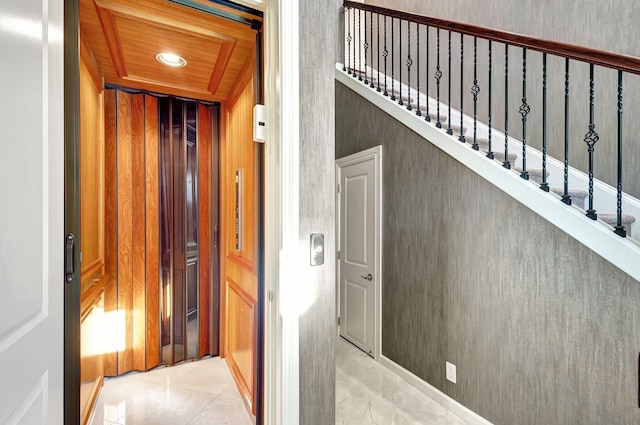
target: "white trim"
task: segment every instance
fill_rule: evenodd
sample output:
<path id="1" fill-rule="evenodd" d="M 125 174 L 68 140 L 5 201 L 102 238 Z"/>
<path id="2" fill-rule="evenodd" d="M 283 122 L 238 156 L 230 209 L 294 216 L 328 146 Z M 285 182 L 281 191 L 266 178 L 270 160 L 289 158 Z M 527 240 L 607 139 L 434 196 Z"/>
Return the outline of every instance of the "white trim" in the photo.
<path id="1" fill-rule="evenodd" d="M 463 420 L 469 425 L 493 425 L 493 424 L 468 408 L 404 368 L 383 355 L 380 360 L 381 365 L 404 380 L 429 397 L 446 408 L 454 414 Z"/>
<path id="2" fill-rule="evenodd" d="M 265 103 L 268 126 L 265 148 L 265 293 L 265 378 L 264 385 L 265 401 L 264 424 L 269 425 L 299 425 L 299 317 L 296 300 L 287 296 L 298 282 L 293 261 L 299 234 L 299 26 L 299 0 L 268 0 L 265 9 Z M 274 295 L 269 302 L 268 290 Z"/>
<path id="3" fill-rule="evenodd" d="M 335 76 L 338 81 L 357 93 L 424 138 L 426 142 L 434 145 L 506 193 L 579 241 L 635 279 L 640 281 L 640 247 L 626 238 L 620 238 L 604 225 L 597 225 L 575 208 L 569 208 L 553 194 L 542 191 L 534 184 L 521 178 L 515 172 L 508 172 L 496 161 L 488 160 L 484 154 L 473 150 L 470 145 L 458 142 L 456 138 L 447 134 L 432 123 L 427 122 L 388 98 L 381 95 L 343 72 L 341 64 L 336 64 Z"/>
<path id="4" fill-rule="evenodd" d="M 298 301 L 294 295 L 299 284 L 299 277 L 295 271 L 298 269 L 296 262 L 299 236 L 299 0 L 278 0 L 278 4 L 280 92 L 281 97 L 279 122 L 280 126 L 280 200 L 281 212 L 280 216 L 281 246 L 279 261 L 279 287 L 276 294 L 279 305 L 281 324 L 281 360 L 280 364 L 281 390 L 279 425 L 297 425 L 299 421 L 299 320 Z"/>
<path id="5" fill-rule="evenodd" d="M 267 128 L 267 142 L 265 146 L 264 168 L 265 176 L 265 229 L 264 263 L 265 269 L 265 290 L 264 355 L 264 423 L 268 425 L 276 425 L 280 422 L 281 378 L 280 372 L 281 342 L 280 321 L 278 305 L 279 281 L 279 257 L 281 233 L 280 222 L 280 201 L 279 192 L 280 170 L 279 166 L 280 138 L 280 93 L 277 82 L 280 67 L 279 58 L 279 48 L 278 1 L 269 1 L 265 12 L 264 65 L 265 75 L 264 79 L 265 101 L 267 120 L 270 124 Z M 269 301 L 269 293 L 273 293 L 273 300 Z"/>
<path id="6" fill-rule="evenodd" d="M 382 209 L 383 205 L 382 182 L 382 146 L 379 145 L 360 152 L 358 152 L 336 160 L 336 187 L 341 181 L 341 169 L 348 166 L 373 159 L 375 172 L 374 190 L 375 194 L 375 215 L 374 258 L 375 264 L 374 271 L 375 277 L 374 301 L 375 305 L 374 312 L 374 359 L 379 363 L 381 357 L 382 335 L 381 315 L 382 301 L 382 287 L 383 283 L 382 274 L 382 258 L 381 254 L 382 234 Z M 340 196 L 338 195 L 336 204 L 337 208 L 336 213 L 336 250 L 340 249 L 341 230 L 340 223 Z M 343 255 L 337 262 L 336 288 L 337 310 L 340 313 L 340 277 L 339 273 L 340 265 L 343 260 Z"/>

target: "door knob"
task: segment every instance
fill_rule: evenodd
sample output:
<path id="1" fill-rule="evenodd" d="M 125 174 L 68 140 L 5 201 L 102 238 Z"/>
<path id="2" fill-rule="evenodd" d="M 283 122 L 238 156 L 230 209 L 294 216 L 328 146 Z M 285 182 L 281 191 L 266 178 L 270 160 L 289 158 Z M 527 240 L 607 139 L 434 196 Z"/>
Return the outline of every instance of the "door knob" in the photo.
<path id="1" fill-rule="evenodd" d="M 373 280 L 373 277 L 371 273 L 370 272 L 367 276 L 361 275 L 362 278 L 366 280 L 371 281 Z"/>

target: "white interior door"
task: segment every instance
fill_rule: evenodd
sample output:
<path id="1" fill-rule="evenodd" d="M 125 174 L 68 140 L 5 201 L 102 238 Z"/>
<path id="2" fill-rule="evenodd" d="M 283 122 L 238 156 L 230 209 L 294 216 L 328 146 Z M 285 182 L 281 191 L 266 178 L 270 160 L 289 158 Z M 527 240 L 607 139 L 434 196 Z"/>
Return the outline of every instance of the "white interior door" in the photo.
<path id="1" fill-rule="evenodd" d="M 380 176 L 381 172 L 380 161 L 381 146 L 337 160 L 340 198 L 339 229 L 340 229 L 339 248 L 340 334 L 372 357 L 378 358 L 380 345 L 379 328 L 381 275 L 380 270 Z"/>
<path id="2" fill-rule="evenodd" d="M 0 197 L 2 205 L 0 212 L 0 424 L 63 424 L 63 301 L 64 291 L 63 258 L 64 229 L 63 150 L 64 146 L 63 85 L 63 0 L 25 0 L 21 1 L 0 1 L 0 90 L 2 97 L 0 104 Z"/>

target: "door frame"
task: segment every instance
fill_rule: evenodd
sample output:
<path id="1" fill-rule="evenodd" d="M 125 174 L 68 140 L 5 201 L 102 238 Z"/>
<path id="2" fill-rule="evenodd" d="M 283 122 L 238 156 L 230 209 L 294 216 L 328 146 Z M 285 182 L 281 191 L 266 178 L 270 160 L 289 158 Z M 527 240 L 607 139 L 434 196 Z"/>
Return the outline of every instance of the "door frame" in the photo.
<path id="1" fill-rule="evenodd" d="M 79 39 L 79 0 L 64 0 L 64 235 L 74 235 L 74 248 L 71 255 L 74 273 L 70 281 L 64 280 L 64 369 L 63 376 L 64 424 L 75 425 L 80 423 L 80 387 L 81 383 L 80 368 L 80 315 L 81 311 L 80 266 L 80 248 L 81 244 L 80 223 L 80 87 L 79 77 L 80 68 Z M 62 248 L 65 241 L 60 241 Z M 68 261 L 65 251 L 65 262 Z"/>
<path id="2" fill-rule="evenodd" d="M 299 421 L 299 315 L 282 313 L 295 311 L 296 300 L 280 300 L 281 281 L 290 265 L 287 261 L 281 262 L 281 246 L 296 246 L 298 239 L 299 198 L 297 177 L 299 172 L 298 144 L 299 90 L 299 0 L 265 0 L 263 7 L 248 0 L 235 0 L 265 11 L 265 30 L 264 59 L 265 101 L 268 123 L 264 162 L 265 169 L 264 218 L 265 222 L 264 271 L 265 275 L 264 320 L 264 424 L 298 425 Z M 79 163 L 79 25 L 78 0 L 59 0 L 64 2 L 65 96 L 65 197 L 65 235 L 69 228 L 66 223 L 74 223 L 75 232 L 79 237 Z M 80 350 L 80 286 L 79 273 L 75 274 L 73 285 L 65 285 L 64 355 L 65 359 L 64 386 L 65 424 L 79 424 Z M 76 270 L 79 266 L 79 248 L 73 253 Z M 285 222 L 290 223 L 285 232 L 280 224 Z M 283 51 L 287 51 L 288 55 L 279 55 Z"/>
<path id="3" fill-rule="evenodd" d="M 374 224 L 375 232 L 374 241 L 375 245 L 374 252 L 374 269 L 376 278 L 374 280 L 374 359 L 379 363 L 381 358 L 382 332 L 382 287 L 383 283 L 382 274 L 382 208 L 383 204 L 382 181 L 382 144 L 338 159 L 335 166 L 336 184 L 336 252 L 340 251 L 342 231 L 341 224 L 341 194 L 338 190 L 342 175 L 342 168 L 374 159 L 374 182 L 375 204 Z M 336 312 L 340 315 L 341 282 L 340 275 L 344 256 L 341 254 L 336 263 Z M 337 330 L 340 336 L 340 325 Z"/>

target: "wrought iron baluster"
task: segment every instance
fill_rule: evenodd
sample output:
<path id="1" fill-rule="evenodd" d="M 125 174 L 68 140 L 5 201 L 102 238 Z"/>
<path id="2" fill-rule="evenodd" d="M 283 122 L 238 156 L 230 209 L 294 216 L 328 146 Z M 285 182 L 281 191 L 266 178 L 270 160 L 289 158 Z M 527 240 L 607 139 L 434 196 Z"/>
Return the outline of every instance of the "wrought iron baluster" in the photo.
<path id="1" fill-rule="evenodd" d="M 402 106 L 403 105 L 404 105 L 402 97 L 403 90 L 402 89 L 402 61 L 401 63 L 402 57 L 402 19 L 399 19 L 399 57 L 398 55 L 399 61 L 399 99 L 398 104 Z"/>
<path id="2" fill-rule="evenodd" d="M 376 14 L 377 18 L 377 24 L 376 28 L 377 34 L 377 92 L 381 92 L 380 81 L 380 14 Z"/>
<path id="3" fill-rule="evenodd" d="M 370 53 L 370 88 L 374 88 L 373 75 L 373 65 L 374 67 L 373 60 L 373 12 L 370 12 L 370 38 L 369 38 L 371 50 Z"/>
<path id="4" fill-rule="evenodd" d="M 622 71 L 618 71 L 618 112 L 617 151 L 618 155 L 617 162 L 617 223 L 614 232 L 622 237 L 626 237 L 626 232 L 625 228 L 622 224 L 622 170 L 623 166 L 622 159 L 622 151 L 623 131 L 622 127 L 623 121 L 623 75 Z"/>
<path id="5" fill-rule="evenodd" d="M 474 117 L 473 118 L 474 125 L 473 132 L 473 142 L 472 147 L 475 151 L 479 150 L 479 146 L 477 143 L 477 100 L 480 89 L 477 78 L 477 37 L 474 36 L 473 58 L 474 66 L 473 64 L 474 70 L 473 85 L 471 91 L 473 98 L 474 105 L 473 110 Z"/>
<path id="6" fill-rule="evenodd" d="M 429 103 L 430 105 L 429 96 L 429 26 L 426 26 L 426 83 L 426 109 L 425 120 L 429 122 L 431 121 L 429 110 Z"/>
<path id="7" fill-rule="evenodd" d="M 369 45 L 369 43 L 367 39 L 367 12 L 365 9 L 364 16 L 364 42 L 362 46 L 364 51 L 364 69 L 363 67 L 364 75 L 364 84 L 367 85 L 369 84 L 367 70 L 367 56 Z"/>
<path id="8" fill-rule="evenodd" d="M 345 6 L 343 11 L 343 15 L 345 26 L 346 27 L 342 29 L 345 29 L 348 25 L 348 7 Z M 344 60 L 343 67 L 343 71 L 347 71 L 347 61 L 348 49 L 344 49 L 343 62 Z M 345 36 L 345 40 L 346 42 L 349 38 Z M 346 34 L 349 31 L 345 31 Z"/>
<path id="9" fill-rule="evenodd" d="M 509 87 L 508 80 L 508 49 L 509 45 L 505 43 L 505 109 L 505 122 L 504 145 L 504 156 L 503 167 L 504 167 L 510 170 L 511 166 L 508 155 L 508 139 L 508 112 L 509 108 L 508 97 L 508 91 Z"/>
<path id="10" fill-rule="evenodd" d="M 351 67 L 352 69 L 351 56 L 351 43 L 352 39 L 351 34 L 350 17 L 351 13 L 350 15 L 349 10 L 352 8 L 347 7 L 346 6 L 345 11 L 347 14 L 346 22 L 347 32 L 348 32 L 346 40 L 347 40 L 347 49 L 348 67 L 347 71 L 350 76 L 352 72 Z"/>
<path id="11" fill-rule="evenodd" d="M 437 95 L 437 118 L 436 127 L 441 129 L 442 125 L 440 119 L 440 81 L 443 74 L 440 67 L 440 28 L 437 28 L 437 65 L 435 74 Z"/>
<path id="12" fill-rule="evenodd" d="M 364 14 L 364 44 L 363 42 L 362 47 L 364 50 L 364 82 L 367 86 L 369 83 L 369 78 L 367 78 L 367 52 L 369 49 L 369 42 L 367 39 L 367 12 L 365 9 Z"/>
<path id="13" fill-rule="evenodd" d="M 494 159 L 494 154 L 492 150 L 492 42 L 493 41 L 489 40 L 488 45 L 488 150 L 486 156 L 490 159 Z"/>
<path id="14" fill-rule="evenodd" d="M 453 131 L 451 127 L 452 120 L 451 111 L 451 64 L 452 55 L 451 48 L 451 29 L 448 32 L 448 115 L 447 126 L 448 124 L 447 134 L 452 135 Z"/>
<path id="15" fill-rule="evenodd" d="M 565 57 L 565 115 L 564 144 L 565 142 L 564 151 L 564 190 L 562 200 L 565 204 L 569 205 L 573 204 L 571 198 L 568 192 L 569 157 L 569 93 L 570 88 L 569 85 L 569 80 L 570 76 L 569 71 L 569 59 Z"/>
<path id="16" fill-rule="evenodd" d="M 589 178 L 588 201 L 588 208 L 585 215 L 593 220 L 597 220 L 597 214 L 593 205 L 593 196 L 594 162 L 593 160 L 595 143 L 599 140 L 599 136 L 595 129 L 594 117 L 595 113 L 594 90 L 595 85 L 594 82 L 594 64 L 590 64 L 590 81 L 589 88 L 590 110 L 590 119 L 589 130 L 585 136 L 584 140 L 588 147 L 589 159 L 589 170 L 588 174 Z"/>
<path id="17" fill-rule="evenodd" d="M 460 128 L 459 141 L 463 143 L 465 142 L 464 130 L 463 123 L 463 119 L 464 115 L 463 110 L 464 85 L 463 77 L 464 71 L 464 36 L 461 32 L 460 37 L 460 62 L 461 66 L 460 71 Z"/>
<path id="18" fill-rule="evenodd" d="M 389 52 L 387 48 L 387 16 L 384 16 L 384 48 L 383 52 L 384 62 L 384 91 L 383 95 L 388 97 L 387 84 L 387 79 L 388 81 L 387 72 L 387 60 Z"/>
<path id="19" fill-rule="evenodd" d="M 406 63 L 407 69 L 407 99 L 408 97 L 407 104 L 407 110 L 412 111 L 411 98 L 411 67 L 413 63 L 411 56 L 411 44 L 410 46 L 411 39 L 410 35 L 411 31 L 411 23 L 409 20 L 407 23 L 407 38 L 408 42 Z"/>
<path id="20" fill-rule="evenodd" d="M 391 66 L 392 74 L 391 95 L 390 99 L 394 101 L 396 100 L 395 93 L 395 71 L 394 73 L 395 67 L 394 65 L 395 61 L 395 57 L 393 52 L 394 50 L 394 19 L 392 16 L 391 21 Z"/>
<path id="21" fill-rule="evenodd" d="M 549 186 L 546 180 L 547 160 L 547 54 L 543 52 L 543 105 L 542 138 L 542 142 L 543 146 L 542 151 L 542 182 L 539 187 L 545 192 L 549 192 Z"/>
<path id="22" fill-rule="evenodd" d="M 358 78 L 359 81 L 363 81 L 361 67 L 362 69 L 362 52 L 359 48 L 358 51 L 358 66 L 357 70 Z M 362 10 L 360 8 L 358 11 L 358 45 L 360 46 L 361 41 L 362 41 L 361 37 L 362 33 L 361 28 L 361 14 Z"/>
<path id="23" fill-rule="evenodd" d="M 416 23 L 416 62 L 417 78 L 416 76 L 417 84 L 417 91 L 416 89 L 417 102 L 416 115 L 421 117 L 420 100 L 421 95 L 420 92 L 420 31 L 419 33 L 420 24 Z"/>
<path id="24" fill-rule="evenodd" d="M 356 28 L 355 9 L 354 11 L 354 16 L 352 17 L 353 25 L 352 23 L 353 29 L 353 65 L 352 76 L 357 79 L 356 66 L 356 43 Z"/>
<path id="25" fill-rule="evenodd" d="M 530 107 L 527 102 L 526 83 L 527 72 L 526 57 L 527 50 L 524 47 L 522 50 L 523 69 L 522 98 L 522 102 L 519 111 L 522 117 L 522 127 L 523 131 L 522 142 L 522 170 L 520 175 L 524 180 L 529 180 L 529 174 L 526 167 L 526 149 L 527 145 L 526 138 L 526 132 L 527 116 L 530 111 Z"/>

